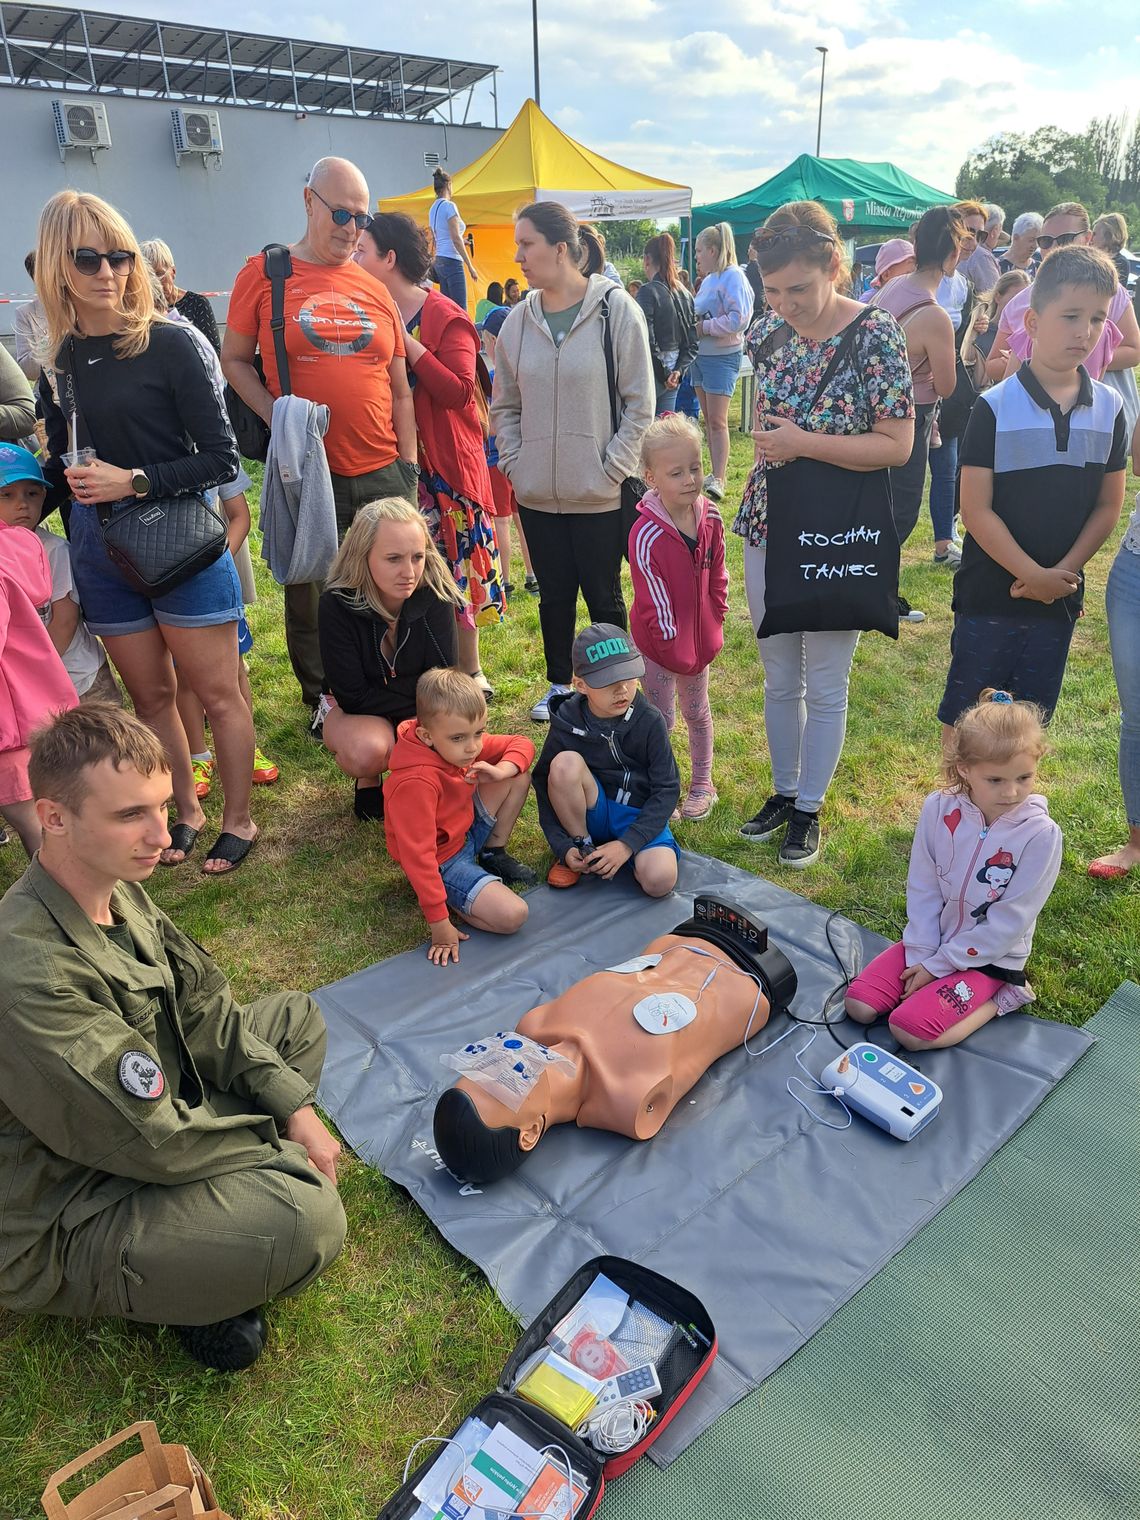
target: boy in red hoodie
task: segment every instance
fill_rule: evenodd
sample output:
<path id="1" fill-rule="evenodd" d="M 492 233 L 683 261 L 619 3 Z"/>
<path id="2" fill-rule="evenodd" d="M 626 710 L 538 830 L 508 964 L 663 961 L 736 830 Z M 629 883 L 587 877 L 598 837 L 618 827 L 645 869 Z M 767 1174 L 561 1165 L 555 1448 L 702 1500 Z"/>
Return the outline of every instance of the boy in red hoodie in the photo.
<path id="1" fill-rule="evenodd" d="M 449 906 L 463 922 L 493 933 L 515 933 L 528 918 L 527 903 L 510 890 L 510 884 L 534 884 L 535 873 L 508 853 L 505 846 L 525 802 L 535 750 L 529 738 L 485 734 L 486 703 L 473 678 L 450 667 L 425 671 L 416 685 L 416 717 L 399 723 L 384 788 L 386 838 L 389 852 L 411 882 L 432 934 L 427 958 L 439 966 L 459 959 L 459 943 L 469 937 L 450 922 Z"/>

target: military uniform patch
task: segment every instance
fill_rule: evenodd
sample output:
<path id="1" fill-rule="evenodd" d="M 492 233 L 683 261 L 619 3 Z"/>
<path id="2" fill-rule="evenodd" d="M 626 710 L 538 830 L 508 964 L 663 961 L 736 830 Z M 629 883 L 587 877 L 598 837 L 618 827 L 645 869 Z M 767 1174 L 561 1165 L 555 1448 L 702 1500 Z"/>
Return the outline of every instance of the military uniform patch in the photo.
<path id="1" fill-rule="evenodd" d="M 142 1051 L 129 1051 L 121 1057 L 118 1068 L 118 1078 L 121 1086 L 130 1095 L 150 1101 L 159 1099 L 165 1090 L 165 1078 L 160 1066 L 154 1058 Z"/>

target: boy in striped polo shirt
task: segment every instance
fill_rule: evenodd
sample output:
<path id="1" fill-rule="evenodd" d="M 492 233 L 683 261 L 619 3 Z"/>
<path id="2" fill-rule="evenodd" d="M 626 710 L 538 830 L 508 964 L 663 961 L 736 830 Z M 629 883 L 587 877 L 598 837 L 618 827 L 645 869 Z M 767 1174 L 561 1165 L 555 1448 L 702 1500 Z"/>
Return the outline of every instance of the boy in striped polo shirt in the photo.
<path id="1" fill-rule="evenodd" d="M 1118 281 L 1110 260 L 1090 246 L 1060 247 L 1043 261 L 1025 318 L 1033 355 L 1019 371 L 983 394 L 974 408 L 961 448 L 961 513 L 968 535 L 954 585 L 951 663 L 938 715 L 947 730 L 987 686 L 1010 691 L 1016 698 L 1039 704 L 1048 722 L 1058 699 L 1075 622 L 1082 612 L 1085 564 L 1107 540 L 1117 523 L 1123 503 L 1128 442 L 1119 393 L 1090 378 L 1082 363 L 1100 338 Z"/>

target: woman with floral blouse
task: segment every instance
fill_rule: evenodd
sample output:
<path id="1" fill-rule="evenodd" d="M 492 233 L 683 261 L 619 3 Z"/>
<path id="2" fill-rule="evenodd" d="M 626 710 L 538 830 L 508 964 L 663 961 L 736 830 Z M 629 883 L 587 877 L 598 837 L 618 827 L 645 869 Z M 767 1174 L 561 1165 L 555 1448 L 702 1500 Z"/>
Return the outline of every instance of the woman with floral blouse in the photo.
<path id="1" fill-rule="evenodd" d="M 840 293 L 848 275 L 836 223 L 823 206 L 811 201 L 786 204 L 769 217 L 755 240 L 769 309 L 753 322 L 744 345 L 757 377 L 755 461 L 733 529 L 744 538 L 746 591 L 753 628 L 760 629 L 764 616 L 769 471 L 800 460 L 814 460 L 834 466 L 839 487 L 848 473 L 882 471 L 905 464 L 912 450 L 914 423 L 911 380 L 904 334 L 890 313 L 868 308 Z M 757 842 L 783 832 L 779 862 L 799 869 L 815 863 L 820 852 L 819 812 L 839 760 L 845 736 L 849 673 L 859 636 L 857 631 L 785 632 L 757 640 L 765 678 L 764 716 L 772 769 L 772 795 L 740 832 Z M 844 353 L 820 392 L 820 384 L 841 347 Z M 850 342 L 844 344 L 846 329 L 865 313 Z"/>

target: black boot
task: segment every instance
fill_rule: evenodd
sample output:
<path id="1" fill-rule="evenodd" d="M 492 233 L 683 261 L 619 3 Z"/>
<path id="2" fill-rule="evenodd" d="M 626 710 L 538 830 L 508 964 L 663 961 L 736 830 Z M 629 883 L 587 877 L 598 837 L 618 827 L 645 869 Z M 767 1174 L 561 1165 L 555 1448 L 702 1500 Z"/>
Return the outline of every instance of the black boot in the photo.
<path id="1" fill-rule="evenodd" d="M 187 1354 L 203 1365 L 220 1371 L 231 1372 L 246 1368 L 255 1362 L 263 1350 L 267 1337 L 265 1321 L 260 1309 L 252 1309 L 241 1314 L 207 1325 L 170 1327 Z"/>
<path id="2" fill-rule="evenodd" d="M 357 783 L 354 792 L 354 814 L 359 821 L 366 822 L 382 821 L 384 816 L 384 803 L 382 786 L 362 786 Z"/>

